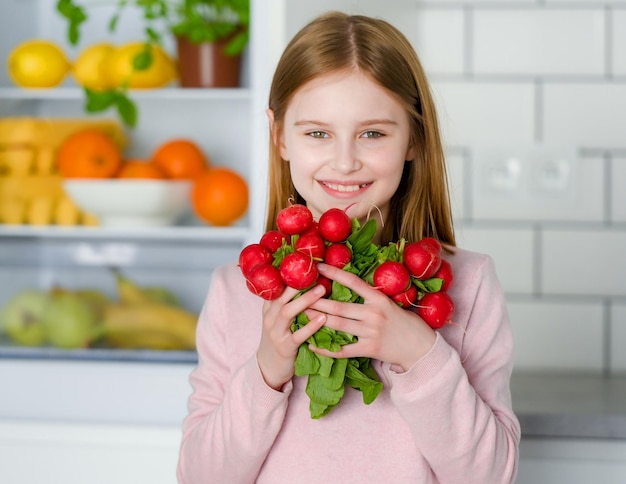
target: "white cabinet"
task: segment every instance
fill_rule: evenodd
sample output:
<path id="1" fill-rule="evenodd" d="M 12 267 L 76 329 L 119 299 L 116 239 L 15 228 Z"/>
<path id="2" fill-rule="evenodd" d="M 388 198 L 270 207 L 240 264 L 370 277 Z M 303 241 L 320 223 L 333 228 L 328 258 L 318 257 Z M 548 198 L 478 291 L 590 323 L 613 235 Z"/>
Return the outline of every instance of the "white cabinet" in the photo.
<path id="1" fill-rule="evenodd" d="M 0 421 L 0 481 L 13 484 L 33 484 L 37 483 L 58 484 L 171 484 L 177 481 L 175 475 L 180 441 L 180 429 L 176 427 L 148 427 L 124 425 L 105 425 L 92 424 Z"/>

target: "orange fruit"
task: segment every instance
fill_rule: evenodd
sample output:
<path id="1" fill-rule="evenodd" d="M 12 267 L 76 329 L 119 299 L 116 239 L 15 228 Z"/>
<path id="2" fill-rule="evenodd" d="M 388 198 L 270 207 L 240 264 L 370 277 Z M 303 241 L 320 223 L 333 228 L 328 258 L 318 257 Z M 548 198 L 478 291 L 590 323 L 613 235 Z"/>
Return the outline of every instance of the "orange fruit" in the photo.
<path id="1" fill-rule="evenodd" d="M 111 137 L 98 129 L 87 128 L 69 135 L 61 144 L 57 152 L 56 165 L 59 172 L 64 178 L 105 178 L 114 177 L 122 164 L 122 153 Z"/>
<path id="2" fill-rule="evenodd" d="M 155 151 L 152 157 L 152 162 L 164 172 L 168 178 L 175 179 L 184 179 L 191 180 L 201 173 L 209 167 L 210 161 L 199 146 L 191 140 L 181 138 L 169 140 L 160 145 Z"/>
<path id="3" fill-rule="evenodd" d="M 236 172 L 226 167 L 214 167 L 206 170 L 194 180 L 191 195 L 192 208 L 197 216 L 204 221 L 215 226 L 226 226 L 230 225 L 240 218 L 248 209 L 249 193 L 247 182 Z"/>
<path id="4" fill-rule="evenodd" d="M 130 179 L 165 179 L 167 178 L 164 172 L 153 163 L 145 160 L 135 159 L 129 159 L 124 161 L 117 175 L 117 178 Z"/>

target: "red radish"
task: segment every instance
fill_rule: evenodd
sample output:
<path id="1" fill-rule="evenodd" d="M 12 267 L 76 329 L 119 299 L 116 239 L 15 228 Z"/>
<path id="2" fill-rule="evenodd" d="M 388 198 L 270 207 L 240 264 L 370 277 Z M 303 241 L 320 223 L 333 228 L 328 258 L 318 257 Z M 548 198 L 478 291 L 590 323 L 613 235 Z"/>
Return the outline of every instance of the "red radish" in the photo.
<path id="1" fill-rule="evenodd" d="M 322 275 L 319 275 L 317 280 L 317 284 L 324 286 L 324 287 L 326 291 L 323 297 L 326 298 L 330 297 L 330 296 L 332 292 L 332 281 L 328 278 Z"/>
<path id="2" fill-rule="evenodd" d="M 259 244 L 268 249 L 271 253 L 275 253 L 283 244 L 283 242 L 289 243 L 289 237 L 285 234 L 277 230 L 271 230 L 265 233 L 264 233 L 259 242 Z"/>
<path id="3" fill-rule="evenodd" d="M 315 263 L 311 257 L 301 252 L 296 252 L 286 255 L 280 265 L 280 274 L 286 285 L 299 290 L 305 289 L 313 285 L 317 279 L 319 274 Z"/>
<path id="4" fill-rule="evenodd" d="M 344 211 L 338 208 L 332 208 L 321 214 L 318 224 L 319 231 L 324 239 L 330 242 L 341 242 L 348 238 L 351 232 L 351 220 Z"/>
<path id="5" fill-rule="evenodd" d="M 278 214 L 276 220 L 278 230 L 288 235 L 300 234 L 309 228 L 313 222 L 313 216 L 310 210 L 305 206 L 301 204 L 294 204 L 281 210 Z"/>
<path id="6" fill-rule="evenodd" d="M 448 293 L 440 291 L 433 293 L 426 293 L 417 303 L 416 313 L 433 329 L 437 329 L 442 327 L 446 324 L 450 322 L 454 312 L 454 304 Z"/>
<path id="7" fill-rule="evenodd" d="M 275 299 L 281 295 L 285 288 L 285 284 L 282 279 L 279 270 L 269 263 L 262 263 L 255 267 L 246 278 L 246 283 L 248 288 L 252 293 L 261 297 L 267 300 L 271 300 Z"/>
<path id="8" fill-rule="evenodd" d="M 341 243 L 332 243 L 327 246 L 324 258 L 324 262 L 328 264 L 342 269 L 342 268 L 352 260 L 352 252 L 345 244 Z"/>
<path id="9" fill-rule="evenodd" d="M 440 278 L 444 281 L 440 290 L 443 291 L 447 291 L 452 284 L 453 280 L 454 280 L 453 275 L 452 269 L 450 263 L 446 260 L 442 258 L 440 269 L 439 267 L 438 271 L 432 276 L 436 278 Z"/>
<path id="10" fill-rule="evenodd" d="M 412 283 L 407 290 L 401 293 L 391 297 L 393 301 L 399 304 L 403 308 L 410 308 L 415 305 L 418 296 L 418 292 L 417 287 Z"/>
<path id="11" fill-rule="evenodd" d="M 418 241 L 419 244 L 432 248 L 436 253 L 440 253 L 442 249 L 440 242 L 436 239 L 432 237 L 425 237 Z"/>
<path id="12" fill-rule="evenodd" d="M 418 242 L 414 242 L 405 246 L 403 256 L 403 262 L 412 276 L 418 279 L 423 280 L 427 279 L 433 276 L 439 268 L 441 264 L 441 255 L 429 245 Z"/>
<path id="13" fill-rule="evenodd" d="M 294 245 L 296 251 L 302 252 L 313 258 L 319 259 L 323 259 L 326 248 L 324 241 L 320 235 L 312 231 L 309 231 L 299 236 Z"/>
<path id="14" fill-rule="evenodd" d="M 239 266 L 244 276 L 246 279 L 253 268 L 262 263 L 270 263 L 273 261 L 273 257 L 269 250 L 260 244 L 248 244 L 240 253 L 239 258 Z"/>
<path id="15" fill-rule="evenodd" d="M 317 234 L 319 234 L 318 222 L 317 222 L 314 220 L 310 226 L 309 227 L 309 228 L 299 234 L 302 235 L 300 236 L 312 233 Z"/>
<path id="16" fill-rule="evenodd" d="M 409 273 L 407 269 L 402 263 L 395 261 L 385 261 L 376 268 L 373 275 L 373 281 L 375 286 L 388 296 L 395 296 L 407 290 L 411 282 Z"/>

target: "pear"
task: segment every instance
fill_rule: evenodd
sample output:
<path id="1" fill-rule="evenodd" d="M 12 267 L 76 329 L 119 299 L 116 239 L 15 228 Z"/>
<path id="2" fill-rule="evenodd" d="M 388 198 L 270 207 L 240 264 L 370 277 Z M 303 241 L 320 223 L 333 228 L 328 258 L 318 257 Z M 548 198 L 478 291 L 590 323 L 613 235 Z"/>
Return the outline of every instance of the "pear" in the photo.
<path id="1" fill-rule="evenodd" d="M 13 340 L 20 345 L 29 346 L 38 346 L 43 345 L 46 341 L 46 332 L 43 323 L 43 316 L 49 300 L 48 294 L 46 292 L 33 289 L 28 289 L 20 292 L 7 302 L 0 312 L 0 328 Z"/>
<path id="2" fill-rule="evenodd" d="M 88 347 L 99 335 L 99 321 L 98 312 L 95 307 L 78 294 L 68 291 L 59 291 L 51 290 L 43 321 L 48 341 L 56 347 L 68 349 Z"/>

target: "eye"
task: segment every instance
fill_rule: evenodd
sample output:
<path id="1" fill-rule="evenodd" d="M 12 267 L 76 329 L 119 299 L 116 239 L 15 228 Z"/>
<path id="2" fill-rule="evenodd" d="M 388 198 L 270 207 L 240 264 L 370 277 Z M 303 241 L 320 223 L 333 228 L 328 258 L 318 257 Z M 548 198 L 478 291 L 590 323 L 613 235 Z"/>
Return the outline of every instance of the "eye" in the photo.
<path id="1" fill-rule="evenodd" d="M 367 138 L 379 138 L 383 136 L 384 136 L 381 132 L 375 131 L 367 131 L 362 134 L 362 137 Z"/>
<path id="2" fill-rule="evenodd" d="M 325 132 L 321 131 L 311 131 L 313 132 L 309 132 L 308 135 L 314 138 L 322 139 L 323 138 L 327 138 L 328 136 L 329 135 Z"/>

